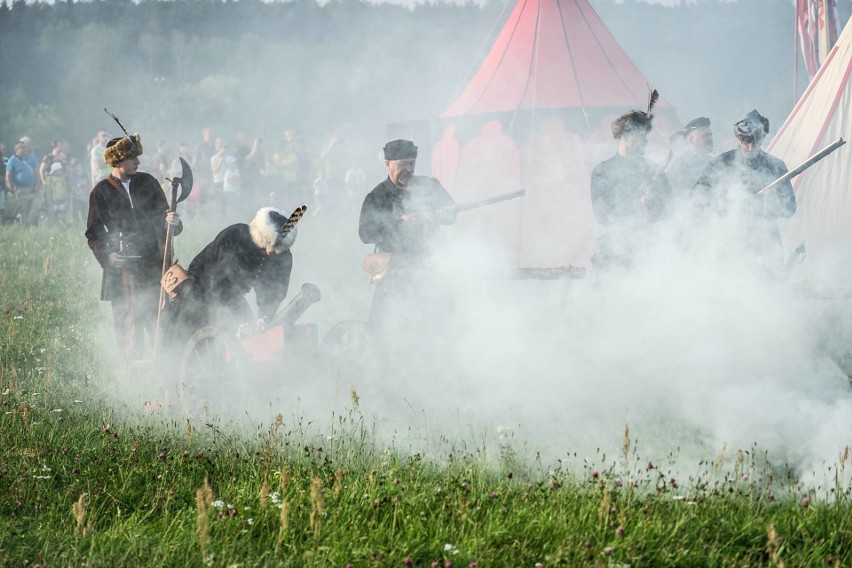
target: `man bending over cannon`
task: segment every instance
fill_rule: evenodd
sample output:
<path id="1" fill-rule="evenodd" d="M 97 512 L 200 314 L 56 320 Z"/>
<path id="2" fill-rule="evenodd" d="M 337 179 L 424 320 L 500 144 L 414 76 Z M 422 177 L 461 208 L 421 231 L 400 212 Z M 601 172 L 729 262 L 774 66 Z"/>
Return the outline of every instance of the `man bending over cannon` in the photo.
<path id="1" fill-rule="evenodd" d="M 304 211 L 298 208 L 292 220 L 278 210 L 270 207 L 264 207 L 258 211 L 249 224 L 237 223 L 226 228 L 193 259 L 187 269 L 190 279 L 182 285 L 185 289 L 179 290 L 173 313 L 172 343 L 180 343 L 200 327 L 212 325 L 230 333 L 248 334 L 256 330 L 262 330 L 271 321 L 287 294 L 293 261 L 290 249 L 296 238 L 295 223 Z M 245 297 L 253 287 L 256 293 L 258 312 L 256 319 Z"/>

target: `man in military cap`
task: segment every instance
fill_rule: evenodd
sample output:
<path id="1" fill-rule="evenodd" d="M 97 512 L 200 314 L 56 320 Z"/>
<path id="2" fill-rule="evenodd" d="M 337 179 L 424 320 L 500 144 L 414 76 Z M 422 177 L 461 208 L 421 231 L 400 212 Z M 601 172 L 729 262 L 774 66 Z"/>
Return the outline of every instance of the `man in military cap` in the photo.
<path id="1" fill-rule="evenodd" d="M 129 361 L 145 357 L 144 338 L 146 331 L 152 342 L 157 315 L 161 273 L 165 247 L 167 223 L 173 227 L 172 232 L 176 235 L 182 231 L 182 225 L 179 216 L 170 210 L 160 183 L 150 174 L 138 171 L 140 162 L 138 158 L 143 152 L 140 135 L 133 135 L 109 140 L 104 151 L 104 159 L 112 169 L 111 175 L 96 184 L 90 193 L 86 237 L 90 248 L 103 270 L 101 299 L 112 303 L 116 338 L 124 356 Z"/>
<path id="2" fill-rule="evenodd" d="M 706 212 L 735 219 L 736 234 L 731 236 L 747 257 L 755 262 L 762 271 L 770 273 L 776 271 L 782 264 L 782 251 L 780 235 L 776 223 L 776 219 L 790 217 L 796 212 L 796 202 L 792 186 L 789 180 L 766 192 L 760 192 L 764 187 L 788 172 L 785 162 L 762 151 L 761 146 L 769 130 L 769 120 L 753 109 L 741 120 L 734 125 L 734 133 L 739 142 L 739 147 L 721 154 L 710 161 L 694 188 L 695 201 Z"/>
<path id="3" fill-rule="evenodd" d="M 714 146 L 713 136 L 710 119 L 706 117 L 699 117 L 690 121 L 679 131 L 674 134 L 673 139 L 682 138 L 685 143 L 686 151 L 681 155 L 674 159 L 667 171 L 667 176 L 676 195 L 681 196 L 688 196 L 712 157 Z"/>
<path id="4" fill-rule="evenodd" d="M 374 244 L 377 253 L 390 253 L 390 263 L 387 272 L 378 281 L 369 319 L 371 325 L 377 324 L 391 308 L 388 307 L 397 300 L 407 303 L 416 279 L 415 272 L 422 267 L 428 253 L 440 243 L 441 237 L 439 226 L 454 223 L 455 215 L 441 209 L 453 204 L 453 199 L 436 178 L 414 175 L 417 153 L 417 148 L 412 141 L 399 139 L 387 143 L 383 150 L 388 177 L 366 196 L 361 207 L 359 226 L 359 235 L 363 243 Z"/>
<path id="5" fill-rule="evenodd" d="M 672 191 L 663 169 L 644 158 L 649 134 L 652 128 L 654 97 L 647 111 L 632 110 L 612 122 L 612 134 L 617 143 L 617 150 L 614 156 L 600 163 L 593 169 L 591 179 L 591 195 L 594 214 L 601 229 L 598 252 L 592 260 L 597 269 L 604 269 L 617 265 L 629 267 L 638 238 L 650 224 L 662 219 L 665 215 L 672 197 Z"/>

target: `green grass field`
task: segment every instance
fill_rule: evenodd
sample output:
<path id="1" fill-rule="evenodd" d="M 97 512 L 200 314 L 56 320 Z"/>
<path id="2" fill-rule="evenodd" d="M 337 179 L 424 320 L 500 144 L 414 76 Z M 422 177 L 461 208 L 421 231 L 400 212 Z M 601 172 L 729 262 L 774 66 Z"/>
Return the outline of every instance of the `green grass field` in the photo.
<path id="1" fill-rule="evenodd" d="M 441 567 L 670 566 L 852 566 L 852 513 L 849 492 L 804 487 L 783 468 L 771 467 L 756 448 L 727 449 L 729 467 L 713 454 L 697 466 L 702 473 L 686 479 L 672 478 L 665 466 L 638 459 L 626 430 L 623 455 L 596 466 L 553 468 L 527 461 L 506 445 L 499 457 L 486 460 L 476 452 L 429 456 L 387 449 L 375 439 L 353 393 L 345 414 L 308 428 L 296 417 L 239 427 L 215 418 L 189 420 L 168 412 L 149 414 L 112 392 L 129 379 L 118 376 L 108 355 L 108 311 L 98 302 L 89 253 L 79 229 L 0 227 L 0 296 L 3 312 L 0 346 L 0 566 L 437 566 Z M 842 476 L 849 462 L 845 456 L 825 474 Z"/>

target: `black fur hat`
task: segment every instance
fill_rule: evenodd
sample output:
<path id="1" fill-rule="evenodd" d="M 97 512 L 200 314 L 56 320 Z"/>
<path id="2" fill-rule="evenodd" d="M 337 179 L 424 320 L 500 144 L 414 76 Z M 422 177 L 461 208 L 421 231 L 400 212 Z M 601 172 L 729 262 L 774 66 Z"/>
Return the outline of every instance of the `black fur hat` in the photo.
<path id="1" fill-rule="evenodd" d="M 417 157 L 417 148 L 412 141 L 403 139 L 398 139 L 388 142 L 383 148 L 385 160 L 391 160 L 413 159 Z"/>
<path id="2" fill-rule="evenodd" d="M 734 133 L 737 139 L 742 142 L 759 142 L 769 133 L 769 119 L 763 116 L 756 110 L 752 110 L 741 120 L 734 124 Z"/>
<path id="3" fill-rule="evenodd" d="M 612 122 L 612 134 L 615 139 L 621 138 L 624 134 L 634 132 L 650 132 L 652 128 L 653 112 L 654 107 L 659 98 L 659 92 L 655 88 L 649 95 L 648 107 L 646 111 L 632 110 L 624 114 Z"/>

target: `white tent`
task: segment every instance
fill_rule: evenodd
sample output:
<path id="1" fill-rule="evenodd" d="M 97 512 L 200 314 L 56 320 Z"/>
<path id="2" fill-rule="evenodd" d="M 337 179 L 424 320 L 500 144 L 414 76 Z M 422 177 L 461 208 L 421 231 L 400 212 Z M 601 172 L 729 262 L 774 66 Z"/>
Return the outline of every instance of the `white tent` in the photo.
<path id="1" fill-rule="evenodd" d="M 781 226 L 786 250 L 791 251 L 804 242 L 807 252 L 807 256 L 798 273 L 805 273 L 822 265 L 846 264 L 845 268 L 852 268 L 852 143 L 848 143 L 793 180 L 798 205 L 796 214 Z M 796 167 L 811 155 L 840 137 L 848 142 L 852 142 L 852 43 L 852 20 L 845 27 L 836 44 L 767 149 L 769 153 L 783 159 L 790 168 Z"/>

